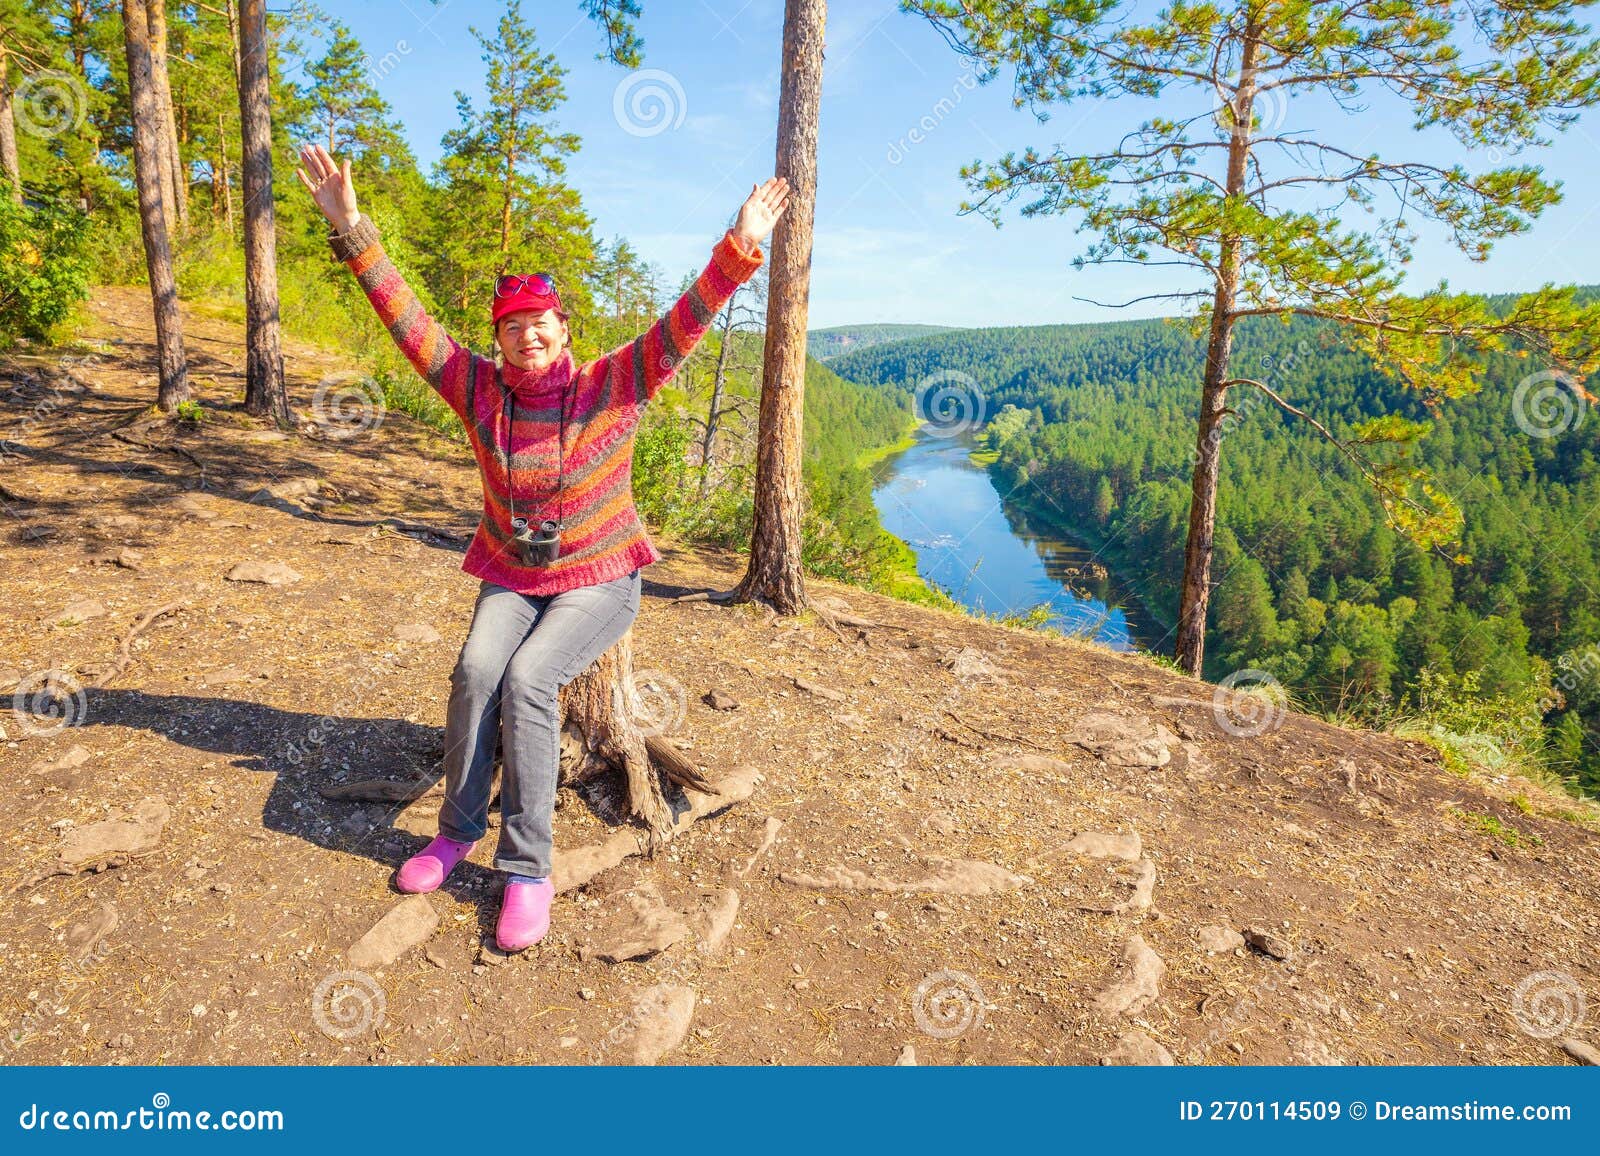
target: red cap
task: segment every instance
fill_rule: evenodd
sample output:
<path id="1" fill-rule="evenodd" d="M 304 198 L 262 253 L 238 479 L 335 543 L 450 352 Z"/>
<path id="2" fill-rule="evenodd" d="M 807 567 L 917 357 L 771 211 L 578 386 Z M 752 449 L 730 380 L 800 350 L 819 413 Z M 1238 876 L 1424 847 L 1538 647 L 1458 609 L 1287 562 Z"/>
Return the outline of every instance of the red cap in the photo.
<path id="1" fill-rule="evenodd" d="M 526 310 L 538 312 L 554 309 L 564 321 L 568 316 L 562 305 L 552 280 L 545 274 L 524 275 L 508 275 L 497 278 L 492 309 L 492 322 L 496 324 L 505 314 Z"/>

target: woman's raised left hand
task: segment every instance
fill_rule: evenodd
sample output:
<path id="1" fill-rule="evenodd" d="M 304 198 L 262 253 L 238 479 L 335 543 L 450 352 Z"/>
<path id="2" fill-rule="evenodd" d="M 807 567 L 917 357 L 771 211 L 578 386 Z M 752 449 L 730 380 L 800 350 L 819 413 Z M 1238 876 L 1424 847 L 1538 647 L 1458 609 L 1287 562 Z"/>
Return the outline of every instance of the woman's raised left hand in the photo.
<path id="1" fill-rule="evenodd" d="M 760 186 L 753 185 L 749 196 L 740 208 L 734 229 L 737 236 L 747 249 L 756 247 L 768 237 L 786 208 L 789 186 L 786 178 L 773 177 Z"/>

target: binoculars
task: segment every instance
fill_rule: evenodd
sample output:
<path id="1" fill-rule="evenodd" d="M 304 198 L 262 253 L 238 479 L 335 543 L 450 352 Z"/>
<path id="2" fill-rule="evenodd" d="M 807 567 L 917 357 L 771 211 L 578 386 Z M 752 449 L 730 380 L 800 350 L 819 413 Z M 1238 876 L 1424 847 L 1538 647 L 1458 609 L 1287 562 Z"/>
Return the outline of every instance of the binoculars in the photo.
<path id="1" fill-rule="evenodd" d="M 512 520 L 514 533 L 513 540 L 516 544 L 523 564 L 529 566 L 548 566 L 558 558 L 560 550 L 560 532 L 562 527 L 556 520 L 546 519 L 538 523 L 537 529 L 532 528 L 527 520 L 519 517 Z"/>

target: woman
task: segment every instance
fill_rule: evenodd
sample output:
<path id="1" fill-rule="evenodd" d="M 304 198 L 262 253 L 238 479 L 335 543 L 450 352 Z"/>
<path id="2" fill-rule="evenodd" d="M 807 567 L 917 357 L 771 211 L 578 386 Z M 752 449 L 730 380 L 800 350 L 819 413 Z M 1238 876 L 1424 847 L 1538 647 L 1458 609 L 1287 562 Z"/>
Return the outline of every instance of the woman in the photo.
<path id="1" fill-rule="evenodd" d="M 550 275 L 502 276 L 495 282 L 491 313 L 503 365 L 459 345 L 426 313 L 384 251 L 374 224 L 358 212 L 348 159 L 340 168 L 322 146 L 306 146 L 298 176 L 330 223 L 330 245 L 353 273 L 404 355 L 462 419 L 481 471 L 485 510 L 461 569 L 481 580 L 469 634 L 451 678 L 445 737 L 446 794 L 436 838 L 398 870 L 396 886 L 409 893 L 434 891 L 485 834 L 496 736 L 502 744 L 501 829 L 493 865 L 507 874 L 495 938 L 504 951 L 519 951 L 539 941 L 548 930 L 551 900 L 552 817 L 559 762 L 559 690 L 624 635 L 639 610 L 641 568 L 661 559 L 639 521 L 630 493 L 633 441 L 639 413 L 704 335 L 714 315 L 763 262 L 760 246 L 785 210 L 788 186 L 780 177 L 754 188 L 693 287 L 640 338 L 581 366 L 572 357 L 568 316 Z"/>

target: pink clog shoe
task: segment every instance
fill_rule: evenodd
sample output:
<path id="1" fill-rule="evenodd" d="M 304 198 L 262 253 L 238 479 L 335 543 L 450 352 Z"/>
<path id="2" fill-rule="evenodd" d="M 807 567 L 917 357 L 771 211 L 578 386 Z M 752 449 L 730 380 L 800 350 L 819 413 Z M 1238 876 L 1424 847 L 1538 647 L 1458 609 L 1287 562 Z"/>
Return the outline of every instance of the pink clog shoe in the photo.
<path id="1" fill-rule="evenodd" d="M 550 922 L 550 909 L 554 894 L 553 882 L 547 879 L 539 882 L 508 882 L 503 891 L 501 909 L 496 928 L 496 943 L 502 951 L 513 952 L 522 950 L 539 942 L 547 933 Z"/>
<path id="2" fill-rule="evenodd" d="M 436 890 L 459 862 L 468 856 L 475 846 L 475 842 L 462 842 L 438 835 L 421 852 L 407 860 L 398 871 L 395 884 L 400 891 L 408 893 L 424 893 Z"/>

